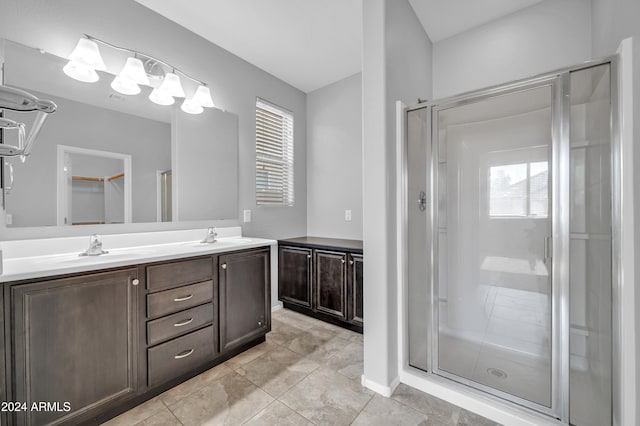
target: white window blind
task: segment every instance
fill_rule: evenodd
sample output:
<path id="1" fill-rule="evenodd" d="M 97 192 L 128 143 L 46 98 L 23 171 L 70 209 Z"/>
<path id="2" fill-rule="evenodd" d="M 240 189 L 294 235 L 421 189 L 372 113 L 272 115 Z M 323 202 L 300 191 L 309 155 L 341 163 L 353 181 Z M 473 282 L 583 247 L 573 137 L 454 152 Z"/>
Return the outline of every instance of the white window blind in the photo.
<path id="1" fill-rule="evenodd" d="M 293 117 L 291 113 L 268 103 L 258 98 L 256 105 L 256 204 L 286 205 L 290 206 L 294 204 L 294 174 Z"/>

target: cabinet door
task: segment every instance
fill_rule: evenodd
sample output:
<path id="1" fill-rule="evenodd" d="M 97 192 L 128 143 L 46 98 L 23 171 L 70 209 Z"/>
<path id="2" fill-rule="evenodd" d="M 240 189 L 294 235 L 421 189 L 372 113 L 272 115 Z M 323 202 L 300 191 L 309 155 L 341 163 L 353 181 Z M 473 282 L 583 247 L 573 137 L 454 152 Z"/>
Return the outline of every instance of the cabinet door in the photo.
<path id="1" fill-rule="evenodd" d="M 321 250 L 314 250 L 316 298 L 316 304 L 315 309 L 319 312 L 325 313 L 341 319 L 347 319 L 347 314 L 346 295 L 347 291 L 346 282 L 346 253 Z"/>
<path id="2" fill-rule="evenodd" d="M 242 345 L 263 335 L 270 330 L 270 248 L 219 255 L 220 348 L 221 352 Z"/>
<path id="3" fill-rule="evenodd" d="M 29 408 L 33 402 L 59 403 L 58 410 L 29 411 L 15 414 L 14 423 L 32 425 L 76 423 L 90 419 L 92 415 L 109 409 L 137 392 L 139 379 L 137 374 L 138 332 L 138 297 L 137 268 L 117 271 L 11 286 L 12 366 L 11 377 L 14 393 L 11 400 L 27 402 Z M 70 411 L 65 411 L 64 403 L 69 403 Z"/>
<path id="4" fill-rule="evenodd" d="M 348 313 L 350 322 L 359 325 L 363 325 L 363 256 L 359 254 L 350 254 L 348 276 L 348 302 L 349 306 Z"/>
<path id="5" fill-rule="evenodd" d="M 279 265 L 278 286 L 279 300 L 308 308 L 312 308 L 312 289 L 311 285 L 312 279 L 311 267 L 312 259 L 312 250 L 308 248 L 302 248 L 286 246 L 279 246 Z"/>

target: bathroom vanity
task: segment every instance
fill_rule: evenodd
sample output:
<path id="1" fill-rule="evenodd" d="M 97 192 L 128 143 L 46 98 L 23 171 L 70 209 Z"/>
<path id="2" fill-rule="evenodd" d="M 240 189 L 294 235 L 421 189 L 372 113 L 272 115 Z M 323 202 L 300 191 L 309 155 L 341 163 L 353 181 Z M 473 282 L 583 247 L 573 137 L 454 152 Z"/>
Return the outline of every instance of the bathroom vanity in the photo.
<path id="1" fill-rule="evenodd" d="M 271 249 L 275 250 L 275 241 L 243 238 L 222 238 L 212 244 L 202 244 L 195 240 L 115 249 L 104 255 L 83 258 L 74 253 L 5 259 L 0 296 L 4 326 L 4 346 L 5 368 L 0 389 L 2 400 L 26 404 L 3 413 L 2 424 L 16 425 L 73 424 L 95 424 L 114 416 L 263 341 L 270 328 L 271 296 Z M 32 403 L 53 403 L 43 410 L 33 410 Z"/>

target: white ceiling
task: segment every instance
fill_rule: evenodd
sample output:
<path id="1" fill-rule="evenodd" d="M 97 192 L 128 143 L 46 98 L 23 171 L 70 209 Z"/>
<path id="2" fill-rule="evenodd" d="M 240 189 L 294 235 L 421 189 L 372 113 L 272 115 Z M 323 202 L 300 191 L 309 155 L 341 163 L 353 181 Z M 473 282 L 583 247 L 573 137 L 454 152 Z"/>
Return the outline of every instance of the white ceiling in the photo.
<path id="1" fill-rule="evenodd" d="M 544 0 L 409 0 L 417 16 L 432 42 L 435 43 L 444 39 L 471 29 L 530 6 Z"/>
<path id="2" fill-rule="evenodd" d="M 361 0 L 192 0 L 186 1 L 164 0 L 136 0 L 136 1 L 299 89 L 305 92 L 309 92 L 361 71 L 361 45 L 362 21 Z"/>
<path id="3" fill-rule="evenodd" d="M 361 0 L 192 0 L 186 1 L 164 0 L 134 0 L 295 87 L 307 93 L 361 71 L 362 17 Z M 433 43 L 530 6 L 544 0 L 409 0 L 419 19 Z"/>

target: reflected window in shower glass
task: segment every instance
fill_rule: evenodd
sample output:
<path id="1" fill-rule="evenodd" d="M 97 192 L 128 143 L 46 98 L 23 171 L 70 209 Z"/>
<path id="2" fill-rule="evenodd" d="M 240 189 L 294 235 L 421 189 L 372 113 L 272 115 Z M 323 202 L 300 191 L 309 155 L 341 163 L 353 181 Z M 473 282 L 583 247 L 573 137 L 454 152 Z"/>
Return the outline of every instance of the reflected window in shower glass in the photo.
<path id="1" fill-rule="evenodd" d="M 548 162 L 538 162 L 502 165 L 489 167 L 489 179 L 490 185 L 489 198 L 489 216 L 494 217 L 547 217 L 548 213 Z"/>

